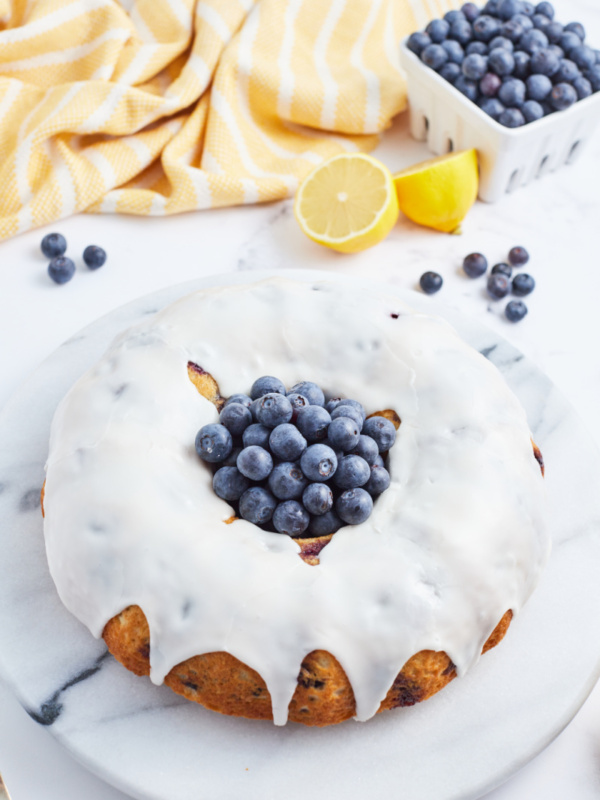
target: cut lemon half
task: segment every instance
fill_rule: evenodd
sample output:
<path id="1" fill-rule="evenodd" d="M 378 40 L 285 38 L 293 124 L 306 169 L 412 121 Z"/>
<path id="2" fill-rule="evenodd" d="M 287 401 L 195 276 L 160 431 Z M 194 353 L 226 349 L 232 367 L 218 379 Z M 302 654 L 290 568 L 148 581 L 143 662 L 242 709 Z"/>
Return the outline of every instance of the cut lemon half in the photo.
<path id="1" fill-rule="evenodd" d="M 398 200 L 391 173 L 384 165 L 369 155 L 355 153 L 337 155 L 318 166 L 305 178 L 296 195 L 294 210 L 296 218 L 305 234 L 315 242 L 343 253 L 356 253 L 376 244 L 386 237 L 398 218 Z"/>
<path id="2" fill-rule="evenodd" d="M 405 215 L 419 224 L 445 232 L 455 232 L 477 198 L 479 180 L 476 149 L 451 153 L 419 163 L 394 175 L 394 180 L 400 208 Z"/>

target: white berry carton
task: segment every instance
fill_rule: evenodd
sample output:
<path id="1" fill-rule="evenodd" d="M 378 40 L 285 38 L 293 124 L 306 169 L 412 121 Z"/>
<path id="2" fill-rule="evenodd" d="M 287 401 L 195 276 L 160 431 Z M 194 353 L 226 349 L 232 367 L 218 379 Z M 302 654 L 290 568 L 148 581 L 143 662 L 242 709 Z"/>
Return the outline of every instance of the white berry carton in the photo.
<path id="1" fill-rule="evenodd" d="M 477 150 L 480 170 L 479 199 L 491 203 L 496 202 L 504 195 L 564 165 L 574 162 L 592 137 L 600 119 L 600 91 L 566 109 L 514 130 L 501 125 L 486 114 L 475 104 L 429 67 L 407 48 L 405 39 L 400 46 L 401 63 L 407 75 L 411 135 L 418 141 L 427 141 L 429 147 L 436 155 L 473 148 Z"/>

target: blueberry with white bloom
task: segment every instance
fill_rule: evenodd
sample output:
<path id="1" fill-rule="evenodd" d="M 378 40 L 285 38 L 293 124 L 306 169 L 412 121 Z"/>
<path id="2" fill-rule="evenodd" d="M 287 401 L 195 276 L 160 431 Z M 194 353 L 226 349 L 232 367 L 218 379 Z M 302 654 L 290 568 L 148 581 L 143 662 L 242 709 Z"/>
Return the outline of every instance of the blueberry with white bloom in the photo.
<path id="1" fill-rule="evenodd" d="M 544 32 L 545 32 L 546 28 L 551 24 L 551 20 L 543 14 L 537 14 L 537 13 L 533 15 L 532 20 L 535 28 Z"/>
<path id="2" fill-rule="evenodd" d="M 316 537 L 324 536 L 335 533 L 343 526 L 343 522 L 332 509 L 324 514 L 311 517 L 308 529 L 309 533 Z"/>
<path id="3" fill-rule="evenodd" d="M 449 40 L 454 40 L 464 46 L 471 41 L 473 34 L 472 28 L 469 22 L 465 20 L 464 21 L 458 20 L 451 24 L 449 35 Z"/>
<path id="4" fill-rule="evenodd" d="M 533 122 L 543 118 L 545 114 L 543 106 L 538 101 L 532 100 L 527 100 L 520 109 L 527 123 Z"/>
<path id="5" fill-rule="evenodd" d="M 467 2 L 460 8 L 467 21 L 472 23 L 478 17 L 480 13 L 480 9 L 475 3 L 471 2 Z"/>
<path id="6" fill-rule="evenodd" d="M 228 466 L 236 467 L 237 462 L 237 458 L 239 454 L 243 448 L 239 446 L 234 446 L 230 453 L 223 461 L 219 462 L 219 469 Z"/>
<path id="7" fill-rule="evenodd" d="M 273 495 L 281 500 L 296 499 L 301 496 L 308 483 L 298 463 L 290 462 L 281 462 L 275 465 L 268 479 L 268 486 Z"/>
<path id="8" fill-rule="evenodd" d="M 104 249 L 95 245 L 88 245 L 83 252 L 83 259 L 88 268 L 94 270 L 100 268 L 106 263 L 107 255 Z"/>
<path id="9" fill-rule="evenodd" d="M 296 392 L 291 392 L 287 394 L 287 397 L 292 406 L 292 417 L 291 421 L 295 423 L 299 409 L 311 405 L 308 399 L 303 395 Z"/>
<path id="10" fill-rule="evenodd" d="M 442 46 L 445 50 L 449 59 L 449 63 L 462 64 L 465 56 L 464 50 L 458 41 L 448 39 L 442 43 Z"/>
<path id="11" fill-rule="evenodd" d="M 426 32 L 434 43 L 440 43 L 446 39 L 450 30 L 450 24 L 446 21 L 442 19 L 433 19 L 426 27 Z"/>
<path id="12" fill-rule="evenodd" d="M 554 81 L 557 83 L 562 82 L 569 83 L 573 83 L 574 80 L 581 75 L 580 69 L 575 63 L 574 61 L 565 58 L 560 61 L 559 68 L 553 77 Z"/>
<path id="13" fill-rule="evenodd" d="M 552 4 L 546 1 L 538 3 L 535 7 L 535 12 L 539 14 L 543 14 L 550 19 L 553 19 L 555 14 L 555 10 Z"/>
<path id="14" fill-rule="evenodd" d="M 435 70 L 440 69 L 448 60 L 448 55 L 445 49 L 440 44 L 431 44 L 422 51 L 420 55 L 422 61 L 428 66 Z"/>
<path id="15" fill-rule="evenodd" d="M 600 91 L 600 64 L 596 64 L 595 66 L 588 70 L 586 72 L 584 77 L 589 81 L 591 85 L 594 92 Z"/>
<path id="16" fill-rule="evenodd" d="M 483 97 L 478 104 L 482 111 L 497 121 L 505 110 L 505 106 L 495 97 Z"/>
<path id="17" fill-rule="evenodd" d="M 273 524 L 277 531 L 295 537 L 299 536 L 305 532 L 309 525 L 310 519 L 309 513 L 306 510 L 300 503 L 294 500 L 286 500 L 278 505 L 273 514 Z"/>
<path id="18" fill-rule="evenodd" d="M 513 72 L 515 64 L 513 55 L 508 49 L 497 47 L 489 53 L 488 61 L 489 69 L 493 72 L 500 76 L 505 76 L 509 75 Z"/>
<path id="19" fill-rule="evenodd" d="M 231 396 L 225 402 L 225 406 L 234 403 L 239 403 L 245 406 L 250 410 L 252 403 L 252 399 L 248 395 L 239 393 Z"/>
<path id="20" fill-rule="evenodd" d="M 390 485 L 390 474 L 384 466 L 374 465 L 371 469 L 371 475 L 364 487 L 367 492 L 372 495 L 379 495 L 388 489 Z"/>
<path id="21" fill-rule="evenodd" d="M 417 55 L 420 55 L 423 49 L 432 43 L 432 42 L 428 34 L 424 32 L 415 32 L 410 35 L 407 41 L 407 48 Z"/>
<path id="22" fill-rule="evenodd" d="M 326 438 L 329 425 L 331 421 L 331 416 L 322 406 L 316 405 L 309 405 L 309 406 L 298 410 L 296 422 L 297 427 L 308 442 L 313 442 L 322 440 Z"/>
<path id="23" fill-rule="evenodd" d="M 368 436 L 361 434 L 357 445 L 352 449 L 351 454 L 357 455 L 363 458 L 369 466 L 373 466 L 376 462 L 379 456 L 379 449 L 375 440 Z"/>
<path id="24" fill-rule="evenodd" d="M 508 38 L 500 35 L 496 37 L 489 42 L 489 51 L 491 52 L 497 48 L 501 48 L 509 50 L 511 53 L 514 52 L 514 45 L 512 41 Z"/>
<path id="25" fill-rule="evenodd" d="M 341 450 L 347 452 L 353 449 L 359 441 L 360 431 L 356 422 L 350 417 L 339 416 L 331 421 L 328 430 L 328 440 L 331 447 L 335 450 Z"/>
<path id="26" fill-rule="evenodd" d="M 464 14 L 461 10 L 450 10 L 444 14 L 444 20 L 450 25 L 457 21 L 466 21 L 466 18 Z"/>
<path id="27" fill-rule="evenodd" d="M 565 28 L 565 30 L 559 41 L 559 45 L 564 51 L 568 55 L 575 48 L 579 47 L 583 42 L 578 35 L 574 32 L 570 31 Z"/>
<path id="28" fill-rule="evenodd" d="M 342 493 L 336 502 L 335 509 L 339 517 L 345 522 L 350 525 L 359 524 L 367 520 L 373 509 L 373 500 L 370 494 L 362 488 L 353 488 Z"/>
<path id="29" fill-rule="evenodd" d="M 461 66 L 462 71 L 466 78 L 472 81 L 479 81 L 487 71 L 488 57 L 475 54 L 470 55 L 466 56 Z"/>
<path id="30" fill-rule="evenodd" d="M 59 233 L 52 233 L 45 235 L 41 242 L 41 248 L 42 252 L 47 258 L 52 259 L 65 254 L 67 247 L 67 243 L 65 237 Z"/>
<path id="31" fill-rule="evenodd" d="M 273 460 L 271 454 L 264 448 L 256 445 L 252 445 L 243 449 L 240 453 L 237 460 L 237 467 L 241 473 L 251 480 L 259 482 L 266 479 L 270 474 L 273 468 Z"/>
<path id="32" fill-rule="evenodd" d="M 564 29 L 562 24 L 556 21 L 553 21 L 543 29 L 550 43 L 555 44 L 559 44 L 561 37 L 564 33 Z"/>
<path id="33" fill-rule="evenodd" d="M 307 398 L 310 404 L 310 405 L 325 406 L 325 399 L 323 391 L 316 383 L 309 381 L 304 381 L 294 385 L 290 391 L 290 393 L 297 393 Z"/>
<path id="34" fill-rule="evenodd" d="M 286 392 L 284 384 L 278 378 L 271 376 L 262 376 L 253 383 L 250 394 L 253 401 L 269 393 L 279 393 L 285 395 Z"/>
<path id="35" fill-rule="evenodd" d="M 510 265 L 506 263 L 499 263 L 494 265 L 491 270 L 491 274 L 496 275 L 494 274 L 499 274 L 503 275 L 508 278 L 511 278 L 512 274 L 512 269 Z"/>
<path id="36" fill-rule="evenodd" d="M 470 100 L 474 102 L 476 101 L 478 94 L 478 88 L 477 83 L 465 77 L 462 73 L 457 79 L 454 84 L 455 88 L 468 98 Z"/>
<path id="37" fill-rule="evenodd" d="M 522 0 L 501 0 L 498 6 L 497 14 L 502 20 L 507 20 L 515 15 L 523 12 L 523 5 Z"/>
<path id="38" fill-rule="evenodd" d="M 530 63 L 531 72 L 534 74 L 540 74 L 546 76 L 552 76 L 558 72 L 561 62 L 557 55 L 548 48 L 536 51 L 532 56 Z"/>
<path id="39" fill-rule="evenodd" d="M 578 36 L 578 37 L 582 43 L 585 40 L 586 36 L 585 28 L 581 23 L 577 22 L 569 22 L 565 27 L 565 32 L 571 32 Z"/>
<path id="40" fill-rule="evenodd" d="M 323 444 L 315 444 L 309 446 L 302 456 L 300 462 L 303 473 L 310 481 L 317 482 L 326 481 L 333 477 L 338 467 L 338 460 L 336 454 L 332 448 Z"/>
<path id="41" fill-rule="evenodd" d="M 518 108 L 523 104 L 526 98 L 526 84 L 519 79 L 513 78 L 509 78 L 500 88 L 498 92 L 498 99 L 508 108 Z"/>
<path id="42" fill-rule="evenodd" d="M 218 497 L 229 502 L 234 502 L 239 500 L 244 492 L 250 488 L 250 481 L 234 466 L 225 466 L 217 470 L 213 477 L 213 488 Z"/>
<path id="43" fill-rule="evenodd" d="M 253 423 L 245 429 L 242 435 L 242 440 L 244 447 L 255 446 L 259 446 L 266 449 L 269 445 L 269 440 L 271 433 L 271 429 L 259 423 Z"/>
<path id="44" fill-rule="evenodd" d="M 580 76 L 573 80 L 572 84 L 577 93 L 579 101 L 580 100 L 590 96 L 593 92 L 592 85 L 588 79 L 582 76 Z"/>
<path id="45" fill-rule="evenodd" d="M 276 426 L 270 433 L 269 440 L 269 448 L 274 456 L 285 461 L 297 461 L 307 448 L 307 441 L 294 424 L 287 423 Z"/>
<path id="46" fill-rule="evenodd" d="M 71 259 L 65 256 L 57 256 L 50 261 L 47 269 L 49 277 L 57 284 L 64 284 L 71 280 L 75 272 L 75 264 Z"/>
<path id="47" fill-rule="evenodd" d="M 195 448 L 197 453 L 201 459 L 209 463 L 218 463 L 224 461 L 229 455 L 233 448 L 233 442 L 231 434 L 224 425 L 216 423 L 212 423 L 204 426 L 198 431 L 195 441 Z"/>
<path id="48" fill-rule="evenodd" d="M 519 42 L 519 48 L 527 52 L 531 55 L 538 50 L 547 48 L 549 44 L 549 41 L 546 35 L 538 29 L 535 28 L 524 33 Z"/>
<path id="49" fill-rule="evenodd" d="M 487 44 L 481 41 L 471 41 L 466 47 L 464 52 L 468 55 L 473 54 L 486 55 L 489 51 Z"/>
<path id="50" fill-rule="evenodd" d="M 339 460 L 337 469 L 333 478 L 334 483 L 341 488 L 346 489 L 354 488 L 365 485 L 370 478 L 370 468 L 366 461 L 359 456 L 353 455 L 348 455 Z"/>
<path id="51" fill-rule="evenodd" d="M 354 406 L 347 404 L 339 404 L 334 410 L 331 415 L 332 420 L 342 417 L 348 417 L 356 423 L 361 433 L 365 416 L 364 412 Z"/>
<path id="52" fill-rule="evenodd" d="M 579 99 L 576 91 L 572 85 L 565 83 L 559 83 L 554 86 L 550 95 L 549 100 L 550 104 L 557 110 L 565 110 L 574 104 Z"/>
<path id="53" fill-rule="evenodd" d="M 374 439 L 378 446 L 380 453 L 388 451 L 393 446 L 396 436 L 396 429 L 393 423 L 385 417 L 379 416 L 374 416 L 367 419 L 363 428 L 363 433 Z"/>
<path id="54" fill-rule="evenodd" d="M 526 18 L 525 25 L 516 17 L 503 23 L 498 34 L 510 40 L 516 47 L 526 31 L 533 28 L 531 21 Z"/>
<path id="55" fill-rule="evenodd" d="M 454 84 L 458 77 L 462 74 L 459 64 L 449 61 L 441 67 L 439 71 L 439 75 L 445 80 L 452 84 Z"/>
<path id="56" fill-rule="evenodd" d="M 261 487 L 254 486 L 250 488 L 241 496 L 239 504 L 239 511 L 242 518 L 254 524 L 260 525 L 268 523 L 271 519 L 278 503 L 275 497 L 268 491 Z"/>
<path id="57" fill-rule="evenodd" d="M 260 397 L 255 411 L 258 422 L 270 428 L 274 428 L 279 425 L 289 422 L 292 417 L 292 407 L 290 402 L 285 395 L 278 393 L 269 393 Z"/>
<path id="58" fill-rule="evenodd" d="M 500 116 L 498 122 L 508 128 L 515 128 L 523 126 L 525 124 L 525 118 L 522 112 L 519 108 L 507 108 Z"/>
<path id="59" fill-rule="evenodd" d="M 527 97 L 532 100 L 541 101 L 547 98 L 552 91 L 553 85 L 549 77 L 539 74 L 529 76 L 526 81 L 527 91 Z"/>
<path id="60" fill-rule="evenodd" d="M 248 407 L 240 403 L 231 403 L 224 406 L 219 416 L 220 423 L 226 427 L 233 436 L 241 436 L 246 428 L 252 423 L 252 415 Z"/>
<path id="61" fill-rule="evenodd" d="M 569 57 L 580 69 L 585 70 L 592 68 L 596 62 L 596 54 L 594 50 L 586 45 L 582 44 L 570 50 Z"/>
<path id="62" fill-rule="evenodd" d="M 312 515 L 316 516 L 320 516 L 332 509 L 334 500 L 331 488 L 325 483 L 320 482 L 309 484 L 304 490 L 302 496 L 302 502 L 307 511 Z"/>
<path id="63" fill-rule="evenodd" d="M 363 423 L 366 418 L 366 412 L 362 404 L 354 399 L 348 398 L 342 398 L 338 406 L 349 406 L 353 408 L 360 413 L 361 417 L 361 423 Z"/>
<path id="64" fill-rule="evenodd" d="M 531 56 L 520 49 L 513 54 L 515 64 L 513 73 L 515 77 L 521 79 L 526 78 L 529 74 L 530 60 Z"/>
<path id="65" fill-rule="evenodd" d="M 488 42 L 496 36 L 500 34 L 500 22 L 493 17 L 486 14 L 482 14 L 474 22 L 472 26 L 474 38 L 483 41 Z"/>
<path id="66" fill-rule="evenodd" d="M 513 300 L 508 303 L 505 309 L 505 315 L 508 320 L 512 322 L 517 322 L 523 319 L 528 312 L 527 306 L 521 301 Z"/>

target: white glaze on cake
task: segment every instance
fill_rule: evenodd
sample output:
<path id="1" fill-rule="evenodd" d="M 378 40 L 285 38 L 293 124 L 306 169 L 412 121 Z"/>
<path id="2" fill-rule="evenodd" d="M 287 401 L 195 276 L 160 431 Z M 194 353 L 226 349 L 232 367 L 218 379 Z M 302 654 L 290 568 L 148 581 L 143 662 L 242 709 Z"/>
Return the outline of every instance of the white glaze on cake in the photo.
<path id="1" fill-rule="evenodd" d="M 255 285 L 210 290 L 191 295 L 118 337 L 98 364 L 79 380 L 60 404 L 53 422 L 47 468 L 45 534 L 50 570 L 64 604 L 98 637 L 109 619 L 131 603 L 141 606 L 148 620 L 151 638 L 151 679 L 158 684 L 173 666 L 196 654 L 225 650 L 258 671 L 270 689 L 275 723 L 284 725 L 303 656 L 315 649 L 329 650 L 340 661 L 354 689 L 358 720 L 372 717 L 407 658 L 424 649 L 445 650 L 462 676 L 478 659 L 482 646 L 506 610 L 518 612 L 534 588 L 550 548 L 543 521 L 544 489 L 523 410 L 494 366 L 463 342 L 445 321 L 414 312 L 381 294 L 348 290 L 327 281 L 311 284 L 274 278 Z M 213 374 L 224 396 L 248 391 L 255 378 L 272 373 L 289 385 L 311 379 L 329 393 L 360 399 L 369 413 L 392 407 L 403 420 L 390 456 L 391 487 L 376 503 L 369 521 L 341 529 L 322 552 L 317 567 L 301 561 L 297 544 L 285 535 L 266 532 L 243 520 L 225 525 L 233 510 L 212 491 L 212 472 L 194 454 L 196 430 L 219 417 L 216 408 L 199 394 L 186 375 L 189 360 Z"/>

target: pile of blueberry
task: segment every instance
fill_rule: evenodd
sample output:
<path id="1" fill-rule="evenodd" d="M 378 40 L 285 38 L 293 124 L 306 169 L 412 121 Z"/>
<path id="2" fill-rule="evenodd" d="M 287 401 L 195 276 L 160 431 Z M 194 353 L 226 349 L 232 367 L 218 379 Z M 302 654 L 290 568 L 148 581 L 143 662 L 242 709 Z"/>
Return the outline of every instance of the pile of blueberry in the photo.
<path id="1" fill-rule="evenodd" d="M 383 458 L 395 442 L 395 425 L 385 417 L 374 416 L 367 419 L 363 406 L 354 399 L 333 398 L 327 401 L 320 386 L 308 381 L 297 384 L 288 391 L 279 379 L 265 375 L 254 382 L 249 395 L 236 394 L 228 399 L 220 413 L 219 423 L 206 424 L 196 435 L 195 446 L 200 459 L 214 465 L 213 488 L 218 496 L 234 505 L 238 516 L 264 528 L 295 537 L 328 535 L 335 532 L 345 524 L 352 525 L 364 522 L 373 510 L 373 499 L 389 487 L 390 477 Z"/>
<path id="2" fill-rule="evenodd" d="M 429 23 L 424 32 L 412 33 L 407 42 L 408 48 L 496 121 L 507 127 L 516 128 L 564 109 L 600 90 L 600 53 L 585 44 L 585 29 L 578 21 L 564 25 L 554 19 L 555 12 L 551 2 L 530 3 L 523 0 L 489 0 L 481 10 L 472 1 Z"/>
<path id="3" fill-rule="evenodd" d="M 53 281 L 59 284 L 64 284 L 71 280 L 75 272 L 75 265 L 72 259 L 64 255 L 67 249 L 67 241 L 61 233 L 50 233 L 43 238 L 41 244 L 42 253 L 51 260 L 48 266 L 48 274 Z M 95 245 L 88 245 L 83 252 L 83 259 L 88 268 L 94 270 L 103 266 L 107 257 L 105 250 Z"/>

